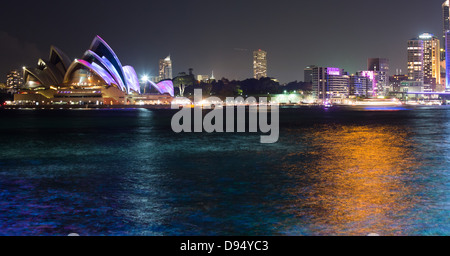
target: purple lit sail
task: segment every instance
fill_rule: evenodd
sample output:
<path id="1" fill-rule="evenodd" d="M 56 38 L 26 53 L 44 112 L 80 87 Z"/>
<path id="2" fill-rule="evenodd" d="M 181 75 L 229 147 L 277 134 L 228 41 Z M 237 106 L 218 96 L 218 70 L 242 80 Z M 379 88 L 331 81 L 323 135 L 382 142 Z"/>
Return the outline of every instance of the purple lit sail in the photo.
<path id="1" fill-rule="evenodd" d="M 91 66 L 94 71 L 102 77 L 105 81 L 106 82 L 110 85 L 112 84 L 116 84 L 114 79 L 110 76 L 108 72 L 106 71 L 101 67 L 97 64 L 96 63 L 92 63 Z"/>
<path id="2" fill-rule="evenodd" d="M 174 89 L 173 82 L 170 80 L 164 80 L 155 85 L 155 83 L 150 81 L 150 84 L 159 91 L 159 93 L 163 94 L 167 93 L 174 97 Z"/>
<path id="3" fill-rule="evenodd" d="M 121 63 L 117 56 L 108 44 L 98 36 L 94 38 L 94 39 L 89 50 L 86 51 L 82 59 L 74 62 L 71 66 L 70 71 L 66 72 L 66 77 L 68 78 L 72 70 L 74 70 L 75 66 L 79 64 L 83 65 L 95 71 L 98 75 L 102 77 L 108 85 L 114 84 L 122 91 L 128 94 L 135 92 L 140 93 L 140 86 L 138 78 L 133 67 L 129 66 L 122 67 Z M 161 90 L 168 92 L 173 94 L 173 90 L 167 89 L 165 84 Z M 160 90 L 159 86 L 154 86 Z"/>
<path id="4" fill-rule="evenodd" d="M 140 86 L 138 78 L 136 73 L 133 67 L 129 66 L 124 66 L 123 69 L 126 80 L 126 82 L 128 89 L 128 93 L 131 93 L 131 91 L 136 91 L 134 92 L 140 93 Z"/>
<path id="5" fill-rule="evenodd" d="M 106 84 L 110 85 L 112 84 L 116 84 L 115 80 L 109 75 L 110 74 L 98 65 L 99 64 L 94 63 L 92 64 L 84 60 L 75 60 L 71 65 L 69 68 L 68 72 L 66 74 L 65 81 L 68 80 L 69 76 L 75 68 L 76 66 L 81 65 L 89 69 L 93 72 L 99 76 L 104 80 Z"/>
<path id="6" fill-rule="evenodd" d="M 120 89 L 125 91 L 125 85 L 114 66 L 112 64 L 109 60 L 103 57 L 103 58 L 99 56 L 94 52 L 90 50 L 89 50 L 87 51 L 86 51 L 83 57 L 83 59 L 87 61 L 91 58 L 95 59 L 95 60 L 104 69 L 114 78 L 116 82 L 114 83 L 117 84 L 120 88 Z"/>
<path id="7" fill-rule="evenodd" d="M 125 79 L 123 74 L 122 65 L 119 59 L 113 50 L 101 37 L 97 35 L 94 39 L 91 45 L 90 50 L 91 50 L 100 56 L 108 59 L 108 60 L 114 67 L 122 81 L 126 80 Z"/>
<path id="8" fill-rule="evenodd" d="M 121 77 L 118 72 L 114 66 L 106 57 L 102 57 L 103 62 L 108 68 L 111 73 L 111 74 L 115 79 L 120 87 L 122 91 L 126 91 L 126 86 L 124 82 L 121 78 Z"/>
<path id="9" fill-rule="evenodd" d="M 174 89 L 173 82 L 170 80 L 165 80 L 160 82 L 156 85 L 160 88 L 161 88 L 160 90 L 163 94 L 165 93 L 169 93 L 173 98 L 174 96 Z"/>

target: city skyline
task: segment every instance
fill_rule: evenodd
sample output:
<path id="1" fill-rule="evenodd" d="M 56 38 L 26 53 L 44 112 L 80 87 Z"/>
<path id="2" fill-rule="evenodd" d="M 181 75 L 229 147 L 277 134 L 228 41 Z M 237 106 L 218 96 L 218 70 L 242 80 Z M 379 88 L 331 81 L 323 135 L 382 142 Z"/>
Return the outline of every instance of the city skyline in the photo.
<path id="1" fill-rule="evenodd" d="M 450 45 L 450 0 L 340 0 L 276 0 L 208 0 L 120 1 L 116 0 L 42 1 L 4 1 L 0 18 L 0 118 L 0 236 L 31 237 L 140 237 L 156 241 L 145 244 L 149 251 L 171 255 L 190 254 L 262 254 L 289 255 L 298 250 L 304 237 L 387 237 L 450 236 Z M 286 242 L 276 236 L 290 238 Z"/>
<path id="2" fill-rule="evenodd" d="M 216 70 L 216 76 L 232 79 L 244 79 L 252 77 L 252 52 L 257 49 L 265 49 L 271 57 L 268 66 L 268 76 L 276 78 L 284 83 L 296 80 L 303 81 L 303 69 L 310 64 L 340 67 L 352 73 L 365 69 L 367 58 L 386 58 L 390 60 L 391 70 L 402 69 L 405 73 L 407 54 L 405 48 L 406 40 L 426 31 L 442 37 L 442 0 L 424 1 L 379 1 L 375 7 L 371 3 L 349 0 L 337 2 L 324 0 L 320 3 L 280 1 L 275 7 L 263 1 L 254 6 L 254 1 L 220 3 L 216 2 L 195 1 L 190 5 L 173 1 L 162 3 L 132 3 L 123 7 L 119 2 L 111 1 L 106 5 L 96 2 L 88 4 L 91 8 L 103 9 L 105 13 L 121 5 L 123 12 L 120 19 L 98 13 L 98 20 L 103 19 L 102 26 L 83 20 L 72 21 L 85 5 L 81 4 L 65 11 L 65 16 L 60 16 L 63 4 L 57 2 L 44 9 L 59 18 L 69 17 L 62 25 L 44 20 L 39 26 L 28 26 L 44 12 L 43 7 L 29 0 L 22 3 L 29 6 L 18 18 L 17 13 L 8 13 L 0 18 L 7 26 L 0 32 L 2 61 L 0 69 L 4 78 L 10 70 L 25 66 L 35 66 L 34 59 L 44 54 L 49 45 L 60 46 L 72 58 L 78 57 L 77 53 L 85 47 L 83 43 L 97 33 L 106 39 L 127 62 L 135 66 L 138 74 L 158 75 L 158 59 L 170 52 L 173 59 L 173 76 L 192 67 L 197 74 L 208 74 L 212 70 Z M 15 3 L 7 2 L 3 6 L 13 8 Z M 266 19 L 253 19 L 259 15 L 272 18 Z M 380 12 L 384 12 L 383 19 L 378 19 Z M 329 38 L 339 38 L 330 44 Z M 332 22 L 339 19 L 338 25 Z M 164 21 L 164 26 L 157 25 Z"/>

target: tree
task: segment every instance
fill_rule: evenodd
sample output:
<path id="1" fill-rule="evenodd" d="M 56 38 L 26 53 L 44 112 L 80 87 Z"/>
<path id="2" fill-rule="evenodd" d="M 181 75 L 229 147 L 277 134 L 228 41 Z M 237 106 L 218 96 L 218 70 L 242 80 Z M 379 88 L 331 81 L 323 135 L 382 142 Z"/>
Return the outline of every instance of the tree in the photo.
<path id="1" fill-rule="evenodd" d="M 194 85 L 196 80 L 195 79 L 193 74 L 187 74 L 184 72 L 182 72 L 178 74 L 178 76 L 173 79 L 173 85 L 179 89 L 180 94 L 183 98 L 184 94 L 184 90 L 185 92 L 186 87 Z"/>

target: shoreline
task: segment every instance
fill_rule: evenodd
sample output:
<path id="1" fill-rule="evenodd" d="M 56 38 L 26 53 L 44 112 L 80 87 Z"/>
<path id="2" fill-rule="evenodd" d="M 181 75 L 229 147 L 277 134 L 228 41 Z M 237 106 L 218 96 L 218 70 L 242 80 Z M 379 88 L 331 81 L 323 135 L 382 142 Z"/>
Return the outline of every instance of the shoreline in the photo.
<path id="1" fill-rule="evenodd" d="M 91 106 L 85 105 L 87 106 L 73 105 L 50 105 L 46 106 L 22 105 L 6 105 L 0 107 L 0 109 L 11 110 L 22 110 L 26 109 L 41 110 L 104 110 L 127 109 L 171 109 L 171 105 L 99 105 Z"/>
<path id="2" fill-rule="evenodd" d="M 0 110 L 114 110 L 137 109 L 160 110 L 172 110 L 170 105 L 112 105 L 88 106 L 66 105 L 53 105 L 45 106 L 23 105 L 3 105 L 5 106 L 0 106 Z M 331 109 L 337 107 L 365 108 L 370 107 L 391 107 L 389 108 L 396 107 L 400 108 L 409 107 L 444 107 L 448 105 L 439 105 L 435 104 L 431 105 L 421 104 L 400 104 L 402 105 L 386 104 L 380 105 L 376 104 L 372 105 L 368 104 L 336 104 L 329 108 Z M 303 108 L 324 108 L 324 106 L 315 104 L 280 104 L 279 107 L 282 108 L 290 108 L 294 107 Z"/>

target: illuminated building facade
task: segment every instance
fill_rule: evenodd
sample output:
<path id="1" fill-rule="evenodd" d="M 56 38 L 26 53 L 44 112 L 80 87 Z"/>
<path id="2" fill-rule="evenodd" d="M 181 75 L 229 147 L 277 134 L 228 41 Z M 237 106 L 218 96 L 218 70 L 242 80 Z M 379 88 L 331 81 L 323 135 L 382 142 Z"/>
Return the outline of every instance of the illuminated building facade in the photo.
<path id="1" fill-rule="evenodd" d="M 394 75 L 390 77 L 390 91 L 393 92 L 401 92 L 400 87 L 401 89 L 401 82 L 409 80 L 407 75 Z"/>
<path id="2" fill-rule="evenodd" d="M 368 80 L 370 84 L 367 89 L 367 94 L 366 96 L 372 97 L 376 97 L 378 94 L 378 87 L 376 77 L 376 73 L 377 72 L 368 70 L 366 71 L 361 71 L 357 72 L 357 75 L 361 77 L 366 77 Z"/>
<path id="3" fill-rule="evenodd" d="M 424 43 L 424 84 L 430 84 L 435 85 L 440 83 L 440 40 L 436 37 L 429 38 L 429 37 L 422 35 L 423 39 L 425 36 Z"/>
<path id="4" fill-rule="evenodd" d="M 439 84 L 441 80 L 440 61 L 440 42 L 438 38 L 433 35 L 428 33 L 424 33 L 417 38 L 412 39 L 408 41 L 408 76 L 409 80 L 423 82 L 425 85 L 425 91 L 431 91 L 435 90 L 437 84 Z"/>
<path id="5" fill-rule="evenodd" d="M 353 95 L 359 97 L 365 97 L 372 96 L 372 94 L 373 82 L 369 76 L 365 76 L 359 72 L 355 75 L 353 75 L 349 76 L 349 95 Z"/>
<path id="6" fill-rule="evenodd" d="M 7 75 L 6 88 L 15 90 L 20 89 L 23 85 L 23 80 L 21 72 L 18 70 L 11 70 Z"/>
<path id="7" fill-rule="evenodd" d="M 159 64 L 159 80 L 172 79 L 173 79 L 172 64 L 171 57 L 169 56 L 164 59 L 160 59 Z"/>
<path id="8" fill-rule="evenodd" d="M 423 69 L 423 41 L 419 40 L 409 40 L 408 43 L 408 78 L 409 80 L 418 81 L 423 81 L 424 74 Z"/>
<path id="9" fill-rule="evenodd" d="M 446 41 L 445 45 L 446 49 L 446 61 L 445 59 L 446 65 L 446 86 L 445 86 L 446 91 L 450 91 L 450 30 L 446 32 Z"/>
<path id="10" fill-rule="evenodd" d="M 267 77 L 267 52 L 260 49 L 258 51 L 254 51 L 253 54 L 253 64 L 254 78 L 259 80 L 260 79 L 266 77 Z"/>
<path id="11" fill-rule="evenodd" d="M 450 1 L 448 0 L 447 0 L 442 4 L 443 20 L 443 33 L 445 38 L 445 36 L 447 31 L 450 30 L 450 10 L 449 12 Z"/>
<path id="12" fill-rule="evenodd" d="M 373 89 L 374 95 L 375 96 L 384 96 L 388 94 L 389 88 L 389 60 L 385 58 L 369 58 L 368 61 L 368 65 L 367 69 L 368 71 L 372 71 L 374 72 L 373 81 L 375 85 Z"/>
<path id="13" fill-rule="evenodd" d="M 345 73 L 343 69 L 331 67 L 314 67 L 313 70 L 313 76 L 312 80 L 314 95 L 318 103 L 323 103 L 328 100 L 332 101 L 347 98 L 349 95 L 349 85 L 350 79 L 346 72 Z"/>
<path id="14" fill-rule="evenodd" d="M 446 71 L 447 70 L 446 63 L 446 34 L 449 29 L 450 31 L 450 13 L 449 9 L 450 1 L 446 0 L 442 5 L 443 23 L 443 34 L 442 36 L 440 53 L 441 57 L 441 83 L 445 88 L 446 86 L 446 76 L 447 78 Z"/>

